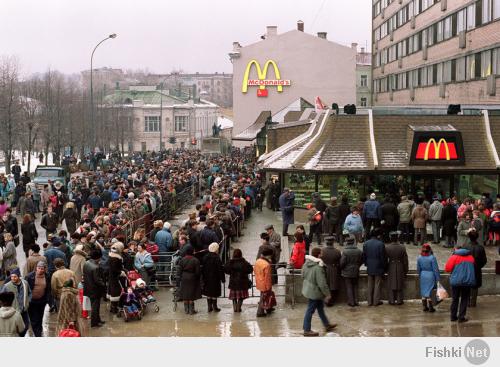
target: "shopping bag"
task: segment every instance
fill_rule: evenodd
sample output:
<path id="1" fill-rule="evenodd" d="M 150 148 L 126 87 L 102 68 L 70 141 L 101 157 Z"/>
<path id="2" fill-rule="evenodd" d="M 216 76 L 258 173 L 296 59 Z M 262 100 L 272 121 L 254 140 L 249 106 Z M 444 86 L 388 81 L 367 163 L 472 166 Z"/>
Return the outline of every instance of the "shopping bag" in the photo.
<path id="1" fill-rule="evenodd" d="M 79 337 L 81 336 L 79 332 L 75 329 L 75 326 L 73 322 L 69 323 L 67 328 L 60 331 L 58 336 L 61 337 Z"/>
<path id="2" fill-rule="evenodd" d="M 83 298 L 82 306 L 82 310 L 87 311 L 91 311 L 91 302 L 89 297 L 85 296 Z"/>
<path id="3" fill-rule="evenodd" d="M 440 282 L 438 282 L 437 285 L 437 289 L 436 294 L 438 301 L 442 301 L 445 299 L 449 298 L 449 294 Z"/>

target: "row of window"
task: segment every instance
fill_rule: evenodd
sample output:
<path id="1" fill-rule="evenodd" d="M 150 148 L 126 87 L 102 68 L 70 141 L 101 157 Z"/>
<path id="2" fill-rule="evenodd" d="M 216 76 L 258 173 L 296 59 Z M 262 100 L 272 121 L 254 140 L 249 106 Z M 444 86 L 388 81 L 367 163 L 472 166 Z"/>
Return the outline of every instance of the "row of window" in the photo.
<path id="1" fill-rule="evenodd" d="M 464 8 L 433 24 L 426 28 L 395 44 L 376 53 L 374 60 L 374 66 L 378 67 L 419 51 L 425 46 L 429 47 L 454 37 L 462 31 L 474 29 L 478 25 L 485 24 L 493 20 L 500 18 L 500 0 L 479 0 L 479 1 Z"/>
<path id="2" fill-rule="evenodd" d="M 378 0 L 373 6 L 373 16 L 374 18 L 378 16 L 381 12 L 391 4 L 394 0 Z"/>
<path id="3" fill-rule="evenodd" d="M 491 75 L 500 75 L 500 48 L 497 48 L 461 57 L 451 60 L 421 67 L 420 68 L 388 76 L 380 79 L 374 80 L 374 89 L 376 93 L 382 93 L 394 90 L 401 90 L 409 88 L 425 87 L 455 82 L 476 80 Z"/>
<path id="4" fill-rule="evenodd" d="M 386 21 L 381 25 L 374 30 L 374 40 L 377 41 L 387 36 L 390 32 L 395 30 L 410 21 L 413 16 L 416 16 L 429 8 L 440 0 L 413 0 L 403 7 Z"/>
<path id="5" fill-rule="evenodd" d="M 144 116 L 144 132 L 160 132 L 160 116 Z M 188 124 L 189 116 L 174 116 L 174 127 L 176 132 L 188 132 Z"/>

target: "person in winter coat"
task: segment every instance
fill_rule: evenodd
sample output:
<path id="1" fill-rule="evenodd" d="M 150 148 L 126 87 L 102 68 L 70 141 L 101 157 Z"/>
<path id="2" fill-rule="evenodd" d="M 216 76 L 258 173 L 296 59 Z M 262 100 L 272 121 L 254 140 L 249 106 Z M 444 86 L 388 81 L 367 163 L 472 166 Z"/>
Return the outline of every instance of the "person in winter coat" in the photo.
<path id="1" fill-rule="evenodd" d="M 276 301 L 274 293 L 272 289 L 273 282 L 272 277 L 272 265 L 273 252 L 272 248 L 265 248 L 262 252 L 259 258 L 254 265 L 255 283 L 256 288 L 260 291 L 260 298 L 257 311 L 257 317 L 263 317 L 268 315 L 274 311 L 274 306 L 276 305 Z"/>
<path id="2" fill-rule="evenodd" d="M 419 276 L 420 294 L 421 294 L 423 310 L 425 312 L 435 312 L 434 306 L 435 304 L 433 291 L 434 293 L 437 288 L 437 283 L 440 278 L 439 267 L 436 259 L 432 252 L 431 246 L 428 244 L 424 244 L 422 248 L 421 253 L 417 260 L 417 272 Z"/>
<path id="3" fill-rule="evenodd" d="M 370 239 L 363 244 L 363 263 L 367 266 L 368 286 L 368 306 L 378 306 L 383 304 L 381 297 L 383 276 L 385 272 L 386 264 L 386 256 L 384 243 L 380 239 L 380 231 L 375 228 L 370 235 Z"/>
<path id="4" fill-rule="evenodd" d="M 394 232 L 390 234 L 390 243 L 385 246 L 386 259 L 387 265 L 387 280 L 389 297 L 389 304 L 394 305 L 403 305 L 403 293 L 405 277 L 409 270 L 408 255 L 405 247 L 398 242 L 398 233 Z"/>
<path id="5" fill-rule="evenodd" d="M 470 246 L 469 233 L 474 230 L 471 220 L 471 212 L 465 211 L 460 218 L 457 228 L 457 245 L 461 247 Z"/>
<path id="6" fill-rule="evenodd" d="M 294 205 L 295 195 L 290 189 L 285 187 L 283 193 L 279 197 L 279 203 L 280 209 L 282 213 L 283 224 L 283 228 L 282 235 L 284 236 L 288 236 L 288 226 L 294 223 Z"/>
<path id="7" fill-rule="evenodd" d="M 341 279 L 340 270 L 340 266 L 341 252 L 337 249 L 334 246 L 335 237 L 331 236 L 325 237 L 326 247 L 322 249 L 321 258 L 325 266 L 326 272 L 326 278 L 328 287 L 330 291 L 330 299 L 326 303 L 326 307 L 332 307 L 337 297 L 337 294 L 340 288 Z"/>
<path id="8" fill-rule="evenodd" d="M 359 214 L 359 210 L 356 206 L 352 208 L 352 213 L 348 215 L 344 223 L 343 227 L 349 234 L 355 238 L 357 242 L 361 242 L 363 234 L 363 223 Z"/>
<path id="9" fill-rule="evenodd" d="M 240 249 L 235 249 L 233 252 L 233 257 L 225 264 L 224 269 L 225 273 L 229 275 L 229 285 L 228 287 L 230 291 L 229 298 L 232 302 L 234 312 L 241 312 L 243 301 L 249 297 L 248 290 L 252 285 L 249 275 L 253 272 L 253 267 L 244 259 Z"/>
<path id="10" fill-rule="evenodd" d="M 99 267 L 99 263 L 103 253 L 97 249 L 93 249 L 90 253 L 90 259 L 84 264 L 83 273 L 83 292 L 84 296 L 89 297 L 91 304 L 91 327 L 101 327 L 104 323 L 100 317 L 100 305 L 101 299 L 106 293 L 106 287 L 102 277 L 102 274 Z"/>
<path id="11" fill-rule="evenodd" d="M 397 230 L 399 223 L 399 213 L 396 206 L 392 203 L 389 197 L 386 197 L 385 201 L 379 208 L 379 217 L 381 220 L 381 228 L 384 240 L 385 239 L 386 241 L 389 237 L 389 233 Z"/>
<path id="12" fill-rule="evenodd" d="M 23 249 L 27 258 L 29 257 L 29 251 L 36 242 L 38 238 L 38 233 L 36 229 L 35 223 L 30 214 L 26 214 L 23 218 L 23 223 L 22 221 L 21 227 L 22 239 Z"/>
<path id="13" fill-rule="evenodd" d="M 154 242 L 158 245 L 160 254 L 164 254 L 172 250 L 173 239 L 172 235 L 170 231 L 171 225 L 168 221 L 163 224 L 163 228 L 162 230 L 157 232 Z"/>
<path id="14" fill-rule="evenodd" d="M 69 202 L 66 204 L 66 208 L 63 213 L 62 216 L 66 224 L 66 227 L 69 233 L 72 234 L 76 231 L 77 225 L 79 221 L 79 215 L 76 209 L 75 210 L 75 205 L 73 202 Z"/>
<path id="15" fill-rule="evenodd" d="M 426 225 L 428 218 L 428 213 L 424 206 L 423 207 L 422 201 L 418 201 L 417 205 L 413 210 L 411 216 L 414 228 L 414 246 L 422 246 L 425 241 L 426 235 Z"/>
<path id="16" fill-rule="evenodd" d="M 348 304 L 351 307 L 359 306 L 358 301 L 358 289 L 359 269 L 363 262 L 362 251 L 356 247 L 355 239 L 352 237 L 348 237 L 345 242 L 346 245 L 342 253 L 340 262 L 341 274 L 345 281 Z"/>
<path id="17" fill-rule="evenodd" d="M 217 312 L 221 311 L 217 304 L 217 298 L 221 296 L 221 289 L 222 283 L 225 283 L 225 277 L 223 265 L 220 256 L 218 255 L 219 247 L 218 243 L 215 242 L 209 245 L 209 253 L 203 258 L 201 270 L 202 272 L 202 281 L 203 287 L 201 293 L 207 297 L 207 304 L 209 313 L 213 311 Z"/>
<path id="18" fill-rule="evenodd" d="M 339 239 L 342 232 L 342 228 L 340 224 L 341 219 L 340 216 L 340 207 L 337 201 L 337 197 L 333 197 L 330 204 L 325 211 L 323 220 L 324 224 L 324 232 L 329 234 L 330 237 L 334 235 Z"/>
<path id="19" fill-rule="evenodd" d="M 59 219 L 57 215 L 53 210 L 51 206 L 49 206 L 46 213 L 42 216 L 41 223 L 41 227 L 46 230 L 46 237 L 48 238 L 50 234 L 55 234 L 59 223 Z"/>
<path id="20" fill-rule="evenodd" d="M 150 253 L 146 249 L 146 245 L 143 243 L 139 243 L 137 246 L 137 251 L 134 258 L 134 267 L 139 273 L 147 285 L 150 285 L 151 279 L 154 275 L 155 267 L 153 259 Z"/>
<path id="21" fill-rule="evenodd" d="M 274 248 L 275 254 L 275 259 L 276 263 L 279 263 L 281 255 L 281 237 L 274 229 L 273 225 L 271 224 L 270 224 L 265 227 L 266 232 L 269 236 L 269 244 Z"/>
<path id="22" fill-rule="evenodd" d="M 457 229 L 456 231 L 457 221 L 457 211 L 452 202 L 451 199 L 448 199 L 443 209 L 441 219 L 443 227 L 443 235 L 445 239 L 445 243 L 444 248 L 453 248 L 455 243 L 455 239 L 457 235 Z"/>
<path id="23" fill-rule="evenodd" d="M 412 212 L 414 208 L 415 204 L 412 200 L 409 200 L 407 196 L 402 196 L 401 201 L 398 205 L 397 208 L 399 216 L 399 228 L 402 234 L 401 237 L 401 243 L 410 243 L 411 239 L 410 234 L 410 229 Z"/>
<path id="24" fill-rule="evenodd" d="M 295 238 L 295 242 L 293 246 L 291 257 L 289 263 L 293 269 L 301 269 L 305 261 L 306 251 L 306 244 L 302 233 L 296 232 L 294 236 Z"/>
<path id="25" fill-rule="evenodd" d="M 3 249 L 3 255 L 2 266 L 4 274 L 8 275 L 9 270 L 17 267 L 17 254 L 15 245 L 13 241 L 12 235 L 9 233 L 4 233 L 3 235 L 5 242 L 5 246 Z"/>
<path id="26" fill-rule="evenodd" d="M 450 279 L 450 283 L 452 290 L 452 303 L 450 307 L 450 320 L 461 322 L 459 323 L 467 322 L 466 314 L 467 308 L 470 298 L 471 288 L 476 286 L 474 263 L 474 259 L 470 250 L 463 248 L 457 244 L 453 253 L 446 263 L 445 266 L 445 271 L 451 274 Z"/>
<path id="27" fill-rule="evenodd" d="M 12 211 L 9 207 L 5 213 L 2 217 L 2 221 L 4 222 L 5 227 L 5 231 L 11 234 L 13 238 L 13 240 L 16 246 L 17 247 L 19 243 L 19 228 L 17 219 L 15 215 L 12 215 Z"/>
<path id="28" fill-rule="evenodd" d="M 433 243 L 436 244 L 440 243 L 440 230 L 441 230 L 443 206 L 439 199 L 439 198 L 436 194 L 433 198 L 433 202 L 430 206 L 429 211 L 429 220 L 431 221 L 433 237 Z"/>
<path id="29" fill-rule="evenodd" d="M 124 246 L 122 242 L 117 242 L 112 245 L 109 255 L 108 264 L 109 269 L 108 278 L 108 297 L 110 301 L 111 305 L 110 310 L 111 313 L 118 313 L 118 303 L 122 292 L 125 275 L 123 264 L 123 256 Z"/>
<path id="30" fill-rule="evenodd" d="M 339 217 L 340 223 L 339 221 L 340 230 L 339 228 L 340 233 L 338 235 L 336 239 L 341 246 L 343 246 L 344 236 L 343 238 L 342 233 L 344 226 L 345 221 L 348 215 L 351 214 L 351 209 L 348 202 L 348 198 L 344 195 L 341 200 L 341 203 L 339 207 Z"/>
<path id="31" fill-rule="evenodd" d="M 487 264 L 487 258 L 484 246 L 480 244 L 478 240 L 479 235 L 477 231 L 472 231 L 468 234 L 471 245 L 467 248 L 471 251 L 471 254 L 474 259 L 474 268 L 476 284 L 472 288 L 470 298 L 469 307 L 476 307 L 477 301 L 478 291 L 482 284 L 482 268 Z"/>
<path id="32" fill-rule="evenodd" d="M 83 332 L 82 317 L 81 319 L 82 312 L 78 297 L 78 289 L 74 286 L 74 281 L 71 279 L 64 283 L 61 293 L 60 305 L 58 314 L 56 331 L 58 335 L 63 330 L 67 328 L 71 325 L 73 325 L 74 329 L 80 333 L 81 337 Z"/>
<path id="33" fill-rule="evenodd" d="M 370 232 L 372 228 L 380 228 L 380 219 L 379 215 L 380 215 L 379 211 L 380 203 L 376 199 L 376 193 L 371 193 L 369 199 L 365 203 L 363 207 L 363 220 L 365 224 L 365 229 L 366 233 Z"/>
<path id="34" fill-rule="evenodd" d="M 20 313 L 13 306 L 16 301 L 16 295 L 12 292 L 2 292 L 0 295 L 0 337 L 15 337 L 24 336 L 23 333 L 26 328 L 26 326 Z"/>
<path id="35" fill-rule="evenodd" d="M 54 264 L 56 271 L 52 274 L 51 279 L 51 288 L 52 294 L 56 302 L 56 307 L 58 306 L 61 294 L 62 289 L 67 281 L 71 279 L 75 285 L 76 284 L 75 277 L 75 273 L 70 270 L 65 268 L 65 262 L 59 258 L 54 260 Z"/>
<path id="36" fill-rule="evenodd" d="M 40 255 L 40 246 L 36 244 L 34 244 L 31 248 L 31 254 L 26 260 L 26 262 L 24 270 L 24 274 L 26 275 L 36 270 L 38 263 L 41 261 L 45 262 L 45 264 L 47 264 L 47 260 L 45 256 Z"/>
<path id="37" fill-rule="evenodd" d="M 27 281 L 21 278 L 21 274 L 19 269 L 15 268 L 10 271 L 10 281 L 4 284 L 0 292 L 0 293 L 7 292 L 12 292 L 15 296 L 15 300 L 12 305 L 15 310 L 19 311 L 24 322 L 25 327 L 23 331 L 18 334 L 22 337 L 25 336 L 30 326 L 30 322 L 28 313 L 29 303 L 31 299 L 31 290 L 29 286 Z"/>
<path id="38" fill-rule="evenodd" d="M 30 288 L 32 296 L 28 308 L 28 313 L 32 328 L 35 337 L 42 337 L 43 325 L 43 319 L 46 306 L 49 302 L 51 293 L 51 283 L 50 278 L 47 272 L 47 264 L 43 261 L 39 261 L 34 271 L 27 274 L 25 278 Z"/>
<path id="39" fill-rule="evenodd" d="M 329 303 L 330 293 L 325 274 L 324 268 L 325 266 L 321 258 L 321 249 L 316 247 L 311 250 L 311 256 L 307 255 L 307 259 L 303 269 L 303 282 L 302 293 L 304 297 L 308 299 L 308 305 L 304 317 L 303 327 L 304 333 L 303 335 L 307 337 L 319 336 L 318 332 L 312 331 L 311 326 L 312 317 L 315 311 L 317 310 L 326 332 L 332 331 L 336 326 L 336 324 L 331 324 L 328 319 L 324 311 L 324 299 Z"/>
<path id="40" fill-rule="evenodd" d="M 87 260 L 87 255 L 83 248 L 82 244 L 76 246 L 70 261 L 70 265 L 69 269 L 74 272 L 75 276 L 75 284 L 77 285 L 81 283 L 83 278 L 83 269 L 85 264 Z"/>
<path id="41" fill-rule="evenodd" d="M 177 269 L 177 278 L 180 282 L 177 298 L 183 300 L 185 313 L 193 315 L 197 313 L 195 306 L 194 301 L 202 297 L 200 283 L 201 274 L 200 261 L 195 257 L 193 248 L 189 248 L 186 250 L 186 254 L 179 262 Z"/>

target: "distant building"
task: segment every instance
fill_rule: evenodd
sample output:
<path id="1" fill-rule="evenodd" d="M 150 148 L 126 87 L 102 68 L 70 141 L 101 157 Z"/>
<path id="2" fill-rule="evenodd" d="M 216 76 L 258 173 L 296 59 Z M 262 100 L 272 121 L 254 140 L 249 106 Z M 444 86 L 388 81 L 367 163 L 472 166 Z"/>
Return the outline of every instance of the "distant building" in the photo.
<path id="1" fill-rule="evenodd" d="M 363 46 L 360 52 L 357 53 L 356 58 L 356 105 L 359 107 L 368 107 L 372 105 L 372 93 L 371 82 L 372 78 L 371 65 L 371 53 L 367 52 Z M 357 49 L 357 44 L 353 43 L 352 46 L 353 48 Z"/>
<path id="2" fill-rule="evenodd" d="M 163 75 L 149 75 L 149 83 L 154 78 L 157 85 L 163 82 L 165 88 L 176 89 L 180 88 L 184 93 L 188 93 L 195 85 L 198 95 L 203 99 L 209 101 L 225 108 L 232 107 L 233 103 L 232 98 L 232 74 L 218 73 L 217 72 L 212 74 L 194 73 L 195 74 L 174 73 Z"/>
<path id="3" fill-rule="evenodd" d="M 130 126 L 126 127 L 129 131 L 128 151 L 160 150 L 160 129 L 161 133 L 162 149 L 169 148 L 199 148 L 201 138 L 212 136 L 212 127 L 217 121 L 217 105 L 198 98 L 187 99 L 171 95 L 165 91 L 160 91 L 154 86 L 133 86 L 126 90 L 116 90 L 105 98 L 104 103 L 109 109 L 118 107 L 128 112 Z"/>
<path id="4" fill-rule="evenodd" d="M 140 83 L 137 79 L 126 74 L 122 69 L 103 67 L 101 68 L 94 68 L 92 78 L 94 91 L 104 91 L 107 93 L 115 89 L 123 89 L 127 88 L 131 85 L 134 85 Z M 81 71 L 81 83 L 84 89 L 90 89 L 90 70 Z"/>
<path id="5" fill-rule="evenodd" d="M 499 104 L 500 100 L 500 26 L 500 0 L 398 0 L 373 0 L 373 7 L 373 93 L 374 106 L 398 105 Z"/>
<path id="6" fill-rule="evenodd" d="M 272 116 L 293 102 L 304 99 L 313 103 L 318 96 L 327 104 L 337 103 L 341 106 L 350 103 L 356 103 L 356 51 L 349 47 L 343 46 L 328 40 L 326 32 L 320 32 L 315 36 L 304 32 L 304 23 L 299 21 L 296 29 L 280 34 L 275 26 L 268 26 L 267 31 L 260 41 L 243 47 L 237 42 L 233 42 L 233 50 L 229 53 L 233 66 L 233 88 L 234 136 L 238 135 L 255 123 L 264 110 Z"/>

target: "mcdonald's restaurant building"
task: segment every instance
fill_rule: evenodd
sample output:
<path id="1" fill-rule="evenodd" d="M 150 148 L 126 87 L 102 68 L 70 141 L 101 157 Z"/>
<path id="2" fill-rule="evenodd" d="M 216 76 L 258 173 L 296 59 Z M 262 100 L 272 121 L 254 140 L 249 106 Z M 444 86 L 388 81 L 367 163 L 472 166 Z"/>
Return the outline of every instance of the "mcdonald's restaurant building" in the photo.
<path id="1" fill-rule="evenodd" d="M 268 152 L 259 159 L 260 166 L 266 173 L 268 179 L 279 178 L 281 185 L 289 187 L 296 192 L 296 205 L 300 207 L 310 202 L 312 192 L 319 192 L 324 200 L 345 195 L 353 202 L 367 197 L 372 191 L 381 198 L 387 194 L 396 197 L 406 194 L 421 195 L 430 200 L 436 193 L 444 199 L 456 194 L 460 200 L 466 197 L 478 198 L 484 193 L 490 193 L 493 199 L 499 191 L 500 147 L 500 111 L 478 109 L 465 111 L 463 115 L 446 115 L 446 111 L 421 111 L 405 109 L 388 111 L 374 109 L 362 111 L 357 115 L 333 115 L 329 112 L 321 114 L 311 121 L 277 125 L 268 129 L 267 138 Z"/>
<path id="2" fill-rule="evenodd" d="M 233 42 L 233 50 L 229 54 L 233 67 L 233 106 L 234 118 L 233 139 L 256 122 L 263 110 L 278 118 L 275 122 L 283 123 L 278 116 L 283 116 L 292 108 L 293 102 L 302 99 L 313 103 L 318 95 L 326 105 L 330 105 L 335 102 L 340 106 L 347 104 L 356 103 L 356 50 L 328 40 L 325 31 L 312 36 L 304 31 L 304 24 L 300 21 L 295 29 L 278 35 L 277 27 L 270 26 L 258 42 L 243 46 L 237 42 Z M 252 143 L 250 138 L 246 144 Z"/>

